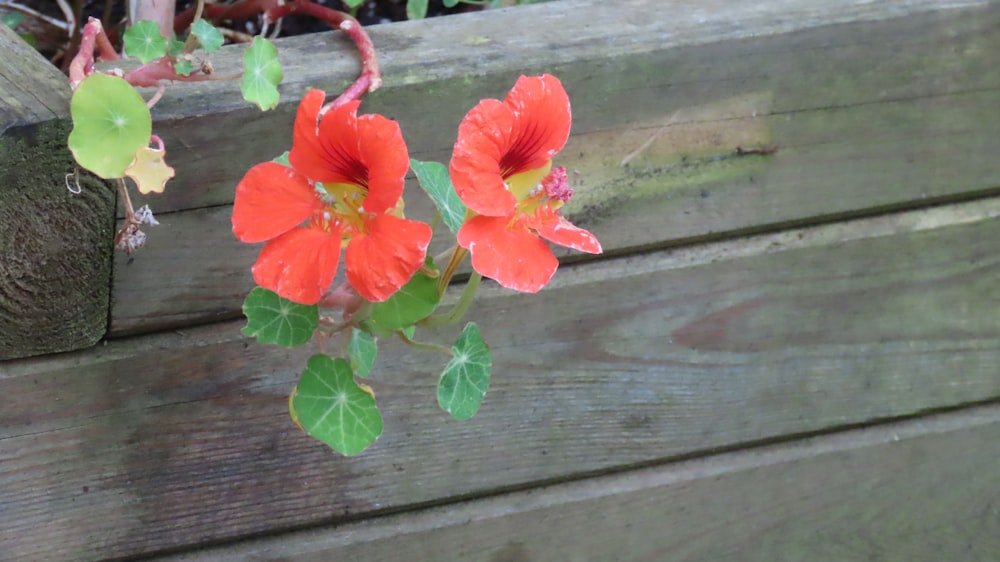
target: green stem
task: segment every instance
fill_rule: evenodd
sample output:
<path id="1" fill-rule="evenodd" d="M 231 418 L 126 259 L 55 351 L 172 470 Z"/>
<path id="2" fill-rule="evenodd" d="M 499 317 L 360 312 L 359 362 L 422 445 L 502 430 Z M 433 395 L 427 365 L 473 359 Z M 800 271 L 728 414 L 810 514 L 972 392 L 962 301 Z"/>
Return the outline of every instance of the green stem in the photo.
<path id="1" fill-rule="evenodd" d="M 453 357 L 453 351 L 449 348 L 441 345 L 422 342 L 417 342 L 411 339 L 401 331 L 397 331 L 396 334 L 404 343 L 413 348 L 426 351 L 431 351 L 443 353 Z"/>
<path id="2" fill-rule="evenodd" d="M 482 279 L 482 275 L 477 272 L 473 272 L 468 281 L 459 300 L 451 310 L 444 314 L 438 315 L 432 315 L 425 318 L 416 324 L 430 327 L 451 325 L 462 319 L 470 306 L 480 283 Z"/>

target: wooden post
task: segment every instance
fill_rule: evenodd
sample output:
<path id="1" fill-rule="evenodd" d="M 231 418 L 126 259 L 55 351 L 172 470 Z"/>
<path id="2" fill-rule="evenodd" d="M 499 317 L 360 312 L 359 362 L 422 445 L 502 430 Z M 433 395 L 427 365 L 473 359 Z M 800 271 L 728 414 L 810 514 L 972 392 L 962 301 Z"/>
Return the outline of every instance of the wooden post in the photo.
<path id="1" fill-rule="evenodd" d="M 114 205 L 114 193 L 103 183 L 81 173 L 79 194 L 73 194 L 67 187 L 66 176 L 74 171 L 74 163 L 65 142 L 71 129 L 69 118 L 70 91 L 64 76 L 6 26 L 0 25 L 0 124 L 0 360 L 84 348 L 95 344 L 106 332 L 110 290 Z"/>

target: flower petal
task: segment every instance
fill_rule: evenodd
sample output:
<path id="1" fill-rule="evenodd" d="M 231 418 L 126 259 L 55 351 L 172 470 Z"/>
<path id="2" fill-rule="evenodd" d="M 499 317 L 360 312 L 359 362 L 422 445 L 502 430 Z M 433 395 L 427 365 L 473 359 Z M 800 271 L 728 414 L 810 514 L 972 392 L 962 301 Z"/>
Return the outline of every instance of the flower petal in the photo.
<path id="1" fill-rule="evenodd" d="M 341 239 L 339 232 L 328 232 L 315 228 L 295 228 L 265 245 L 253 267 L 253 276 L 256 284 L 275 292 L 282 297 L 298 303 L 308 305 L 317 303 L 332 283 L 339 262 Z"/>
<path id="2" fill-rule="evenodd" d="M 321 208 L 321 202 L 316 196 L 313 188 L 305 177 L 288 167 L 274 162 L 265 162 L 251 168 L 237 186 L 232 215 L 233 232 L 239 240 L 249 243 L 260 242 L 274 238 L 290 230 L 310 217 L 315 210 Z"/>
<path id="3" fill-rule="evenodd" d="M 552 253 L 547 244 L 523 227 L 508 228 L 509 217 L 498 217 L 477 216 L 464 223 L 458 234 L 458 243 L 471 252 L 473 268 L 482 275 L 494 279 L 504 287 L 519 291 L 533 293 L 538 291 L 548 283 L 558 266 L 558 261 Z"/>
<path id="4" fill-rule="evenodd" d="M 289 155 L 289 162 L 296 169 L 314 181 L 325 183 L 346 183 L 367 185 L 367 171 L 360 158 L 356 111 L 360 101 L 348 102 L 329 111 L 323 115 L 317 128 L 315 120 L 324 99 L 314 93 L 323 94 L 318 90 L 311 90 L 302 100 L 296 120 L 293 147 Z"/>
<path id="5" fill-rule="evenodd" d="M 546 206 L 539 209 L 534 215 L 526 217 L 526 225 L 533 229 L 542 237 L 556 244 L 573 249 L 593 254 L 602 254 L 602 248 L 596 237 L 588 231 L 575 226 L 550 207 Z"/>
<path id="6" fill-rule="evenodd" d="M 380 214 L 396 205 L 403 192 L 405 177 L 410 165 L 408 151 L 398 123 L 377 114 L 369 114 L 357 118 L 357 125 L 360 159 L 367 168 L 368 195 L 363 204 L 366 212 Z"/>
<path id="7" fill-rule="evenodd" d="M 457 141 L 454 146 L 449 172 L 457 193 L 465 205 L 481 215 L 505 216 L 515 207 L 517 200 L 505 186 L 500 163 L 510 144 L 510 136 L 514 123 L 514 117 L 509 108 L 498 100 L 486 99 L 477 104 L 463 119 L 459 127 Z"/>
<path id="8" fill-rule="evenodd" d="M 384 301 L 397 292 L 424 263 L 427 247 L 433 234 L 428 224 L 400 218 L 385 213 L 366 221 L 366 233 L 351 238 L 346 251 L 345 260 L 348 280 L 358 293 L 369 301 L 378 302 Z"/>
<path id="9" fill-rule="evenodd" d="M 571 109 L 568 96 L 560 81 L 554 76 L 546 74 L 539 77 L 521 76 L 503 102 L 509 107 L 515 119 L 509 147 L 500 162 L 500 169 L 517 173 L 543 167 L 563 148 L 568 138 L 571 125 Z"/>
<path id="10" fill-rule="evenodd" d="M 311 88 L 301 100 L 296 115 L 293 132 L 293 145 L 289 155 L 289 163 L 297 170 L 316 181 L 327 181 L 318 179 L 314 174 L 323 174 L 327 166 L 324 152 L 320 144 L 318 133 L 319 129 L 318 114 L 325 99 L 325 92 Z"/>

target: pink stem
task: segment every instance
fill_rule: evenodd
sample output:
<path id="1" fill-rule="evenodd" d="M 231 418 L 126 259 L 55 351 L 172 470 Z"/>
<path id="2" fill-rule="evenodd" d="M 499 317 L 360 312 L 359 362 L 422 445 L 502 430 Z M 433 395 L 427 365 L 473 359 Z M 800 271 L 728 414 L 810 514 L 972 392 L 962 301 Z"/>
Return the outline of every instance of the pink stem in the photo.
<path id="1" fill-rule="evenodd" d="M 70 89 L 75 89 L 84 78 L 93 72 L 94 58 L 94 50 L 98 50 L 100 59 L 107 61 L 116 60 L 118 56 L 107 37 L 99 19 L 90 17 L 85 25 L 82 34 L 79 48 L 69 67 Z"/>
<path id="2" fill-rule="evenodd" d="M 342 94 L 322 109 L 326 111 L 349 101 L 359 99 L 365 92 L 374 91 L 381 86 L 381 76 L 373 43 L 359 22 L 348 14 L 315 4 L 310 0 L 296 0 L 292 2 L 272 8 L 265 13 L 265 18 L 270 22 L 294 13 L 302 13 L 323 20 L 333 28 L 342 30 L 349 35 L 358 48 L 362 63 L 362 71 L 354 83 Z"/>

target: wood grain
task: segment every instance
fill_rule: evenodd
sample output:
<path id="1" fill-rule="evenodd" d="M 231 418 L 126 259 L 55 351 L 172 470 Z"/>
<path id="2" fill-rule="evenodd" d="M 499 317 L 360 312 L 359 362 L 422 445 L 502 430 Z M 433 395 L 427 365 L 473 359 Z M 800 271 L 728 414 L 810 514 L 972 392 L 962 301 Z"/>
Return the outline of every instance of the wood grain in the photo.
<path id="1" fill-rule="evenodd" d="M 518 74 L 548 71 L 562 77 L 574 105 L 574 134 L 555 162 L 568 168 L 576 195 L 565 211 L 573 220 L 597 234 L 608 252 L 624 252 L 979 196 L 1000 191 L 1000 164 L 994 156 L 996 133 L 1000 128 L 1000 76 L 991 70 L 1000 60 L 1000 4 L 961 3 L 947 9 L 918 2 L 772 4 L 767 11 L 752 2 L 715 11 L 679 4 L 676 9 L 688 17 L 642 18 L 641 14 L 656 11 L 647 1 L 612 11 L 603 1 L 545 5 L 566 24 L 556 33 L 535 8 L 429 22 L 419 37 L 413 24 L 372 29 L 374 39 L 385 48 L 386 87 L 366 99 L 365 108 L 400 120 L 414 158 L 447 161 L 460 117 L 481 97 L 502 97 Z M 334 35 L 289 39 L 286 87 L 292 98 L 273 115 L 227 108 L 227 97 L 216 90 L 195 91 L 163 102 L 172 117 L 158 124 L 196 181 L 179 176 L 165 197 L 148 200 L 157 211 L 226 204 L 246 167 L 286 150 L 295 98 L 308 85 L 330 84 L 317 65 L 302 65 L 295 56 L 340 44 Z M 147 269 L 163 271 L 160 276 L 146 277 L 135 268 L 116 267 L 112 335 L 141 333 L 238 314 L 240 299 L 216 300 L 221 279 L 235 279 L 245 289 L 253 254 L 233 243 L 223 206 L 189 217 L 170 215 L 173 225 L 149 233 L 158 250 L 146 252 Z M 179 229 L 218 220 L 197 242 L 211 248 L 214 280 L 207 277 L 202 259 L 176 262 L 199 233 Z M 432 215 L 429 201 L 410 183 L 407 214 L 424 221 Z M 193 119 L 181 117 L 182 101 L 204 114 L 198 98 L 219 93 L 219 111 Z M 496 29 L 524 29 L 517 37 L 545 37 L 511 45 Z M 774 155 L 737 155 L 740 147 L 778 147 Z M 482 43 L 447 55 L 464 36 Z M 350 75 L 351 53 L 333 69 Z M 621 30 L 626 28 L 634 43 L 622 44 Z M 247 141 L 232 142 L 234 129 Z M 495 28 L 488 15 L 505 24 Z M 613 46 L 596 50 L 591 43 Z"/>
<path id="2" fill-rule="evenodd" d="M 478 322 L 495 355 L 492 387 L 478 416 L 467 422 L 450 422 L 434 403 L 435 374 L 446 358 L 387 346 L 371 379 L 386 419 L 386 432 L 370 451 L 344 460 L 298 432 L 287 418 L 285 398 L 310 352 L 264 348 L 238 337 L 239 322 L 116 341 L 87 352 L 0 364 L 0 396 L 18 396 L 18 407 L 0 410 L 0 499 L 3 503 L 1 558 L 51 560 L 130 556 L 176 547 L 370 515 L 374 513 L 685 456 L 1000 397 L 1000 296 L 995 281 L 1000 264 L 994 241 L 1000 236 L 999 200 L 840 224 L 781 237 L 731 241 L 717 246 L 611 259 L 564 268 L 543 296 L 514 295 L 488 287 L 470 317 Z M 422 340 L 450 342 L 458 330 L 418 331 Z"/>
<path id="3" fill-rule="evenodd" d="M 65 175 L 74 171 L 74 163 L 66 144 L 69 133 L 69 89 L 63 76 L 6 26 L 0 25 L 0 138 L 0 360 L 83 348 L 95 344 L 105 333 L 108 321 L 111 275 L 111 239 L 113 235 L 114 195 L 104 184 L 86 176 L 81 178 L 81 194 L 68 192 Z"/>
<path id="4" fill-rule="evenodd" d="M 395 561 L 405 551 L 407 560 L 488 562 L 714 560 L 766 561 L 785 560 L 837 561 L 850 560 L 900 560 L 931 562 L 942 560 L 992 560 L 1000 547 L 996 530 L 1000 525 L 1000 480 L 995 443 L 1000 439 L 1000 408 L 992 406 L 729 453 L 384 517 L 164 558 L 179 561 L 291 560 L 302 561 Z"/>
<path id="5" fill-rule="evenodd" d="M 19 126 L 32 125 L 68 116 L 69 87 L 65 78 L 36 51 L 7 26 L 1 26 L 0 31 L 0 47 L 4 55 L 0 58 L 0 120 L 0 136 L 9 128 Z"/>

